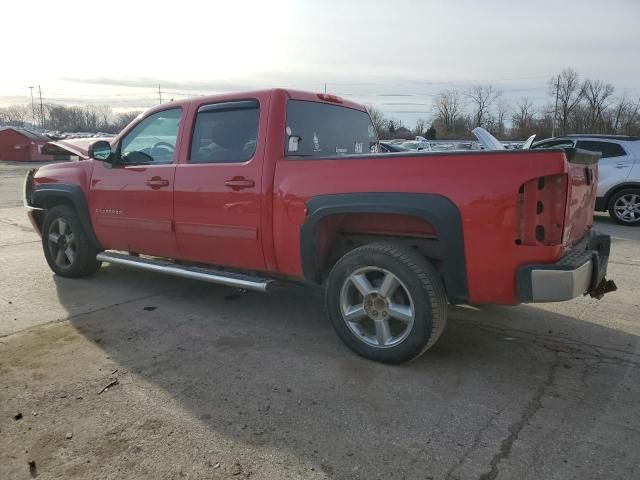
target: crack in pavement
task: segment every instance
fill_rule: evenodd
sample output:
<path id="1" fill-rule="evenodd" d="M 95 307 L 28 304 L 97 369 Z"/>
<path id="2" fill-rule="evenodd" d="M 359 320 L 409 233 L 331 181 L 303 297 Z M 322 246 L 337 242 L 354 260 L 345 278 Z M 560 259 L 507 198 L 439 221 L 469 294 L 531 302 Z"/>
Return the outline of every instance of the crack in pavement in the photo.
<path id="1" fill-rule="evenodd" d="M 529 402 L 521 414 L 518 420 L 509 426 L 509 434 L 501 443 L 500 450 L 495 454 L 490 463 L 490 470 L 479 477 L 479 480 L 495 480 L 499 472 L 499 464 L 511 454 L 512 448 L 520 433 L 535 415 L 542 407 L 542 400 L 546 393 L 547 388 L 551 386 L 555 380 L 555 375 L 561 361 L 559 355 L 555 352 L 555 360 L 549 367 L 545 380 L 540 384 L 533 397 Z"/>
<path id="2" fill-rule="evenodd" d="M 518 438 L 520 433 L 542 407 L 542 399 L 547 393 L 548 388 L 554 383 L 556 372 L 564 356 L 584 364 L 580 379 L 581 384 L 586 386 L 586 377 L 591 370 L 600 365 L 612 365 L 630 368 L 640 368 L 640 360 L 635 360 L 639 355 L 635 352 L 618 348 L 586 343 L 580 340 L 509 328 L 504 328 L 480 322 L 470 321 L 471 325 L 484 332 L 491 335 L 507 335 L 523 342 L 546 348 L 554 353 L 555 359 L 550 365 L 546 376 L 516 422 L 512 423 L 509 427 L 509 435 L 501 442 L 499 451 L 494 455 L 490 463 L 490 469 L 479 477 L 479 480 L 494 480 L 499 474 L 499 465 L 502 461 L 510 456 L 513 445 Z M 477 432 L 471 445 L 448 471 L 445 478 L 451 480 L 458 478 L 454 473 L 457 469 L 461 467 L 478 445 L 484 432 L 494 423 L 496 417 L 500 415 L 502 411 L 490 418 Z M 567 351 L 550 348 L 550 344 L 566 347 Z M 624 356 L 629 358 L 620 358 Z"/>
<path id="3" fill-rule="evenodd" d="M 479 445 L 483 434 L 493 423 L 495 419 L 503 413 L 506 407 L 501 409 L 493 415 L 490 418 L 476 433 L 473 439 L 472 444 L 462 455 L 459 459 L 446 473 L 445 480 L 453 480 L 458 479 L 453 474 L 457 469 L 461 467 L 471 454 Z"/>
<path id="4" fill-rule="evenodd" d="M 9 220 L 4 219 L 0 219 L 0 223 L 7 225 L 16 227 L 21 230 L 25 232 L 33 232 L 35 233 L 34 229 L 30 226 L 25 226 L 21 225 L 17 222 Z"/>
<path id="5" fill-rule="evenodd" d="M 41 240 L 34 240 L 30 241 L 27 241 L 15 243 L 4 244 L 0 245 L 0 248 L 8 247 L 34 243 L 41 243 Z"/>
<path id="6" fill-rule="evenodd" d="M 523 341 L 533 343 L 544 347 L 550 343 L 568 348 L 566 353 L 576 360 L 584 360 L 594 359 L 601 363 L 633 368 L 640 368 L 640 355 L 634 351 L 628 351 L 623 349 L 587 343 L 577 339 L 573 339 L 546 334 L 540 334 L 533 332 L 507 328 L 503 328 L 487 324 L 474 321 L 468 321 L 471 325 L 487 333 L 493 334 L 497 333 L 502 335 L 504 334 Z M 616 354 L 629 357 L 624 359 Z"/>

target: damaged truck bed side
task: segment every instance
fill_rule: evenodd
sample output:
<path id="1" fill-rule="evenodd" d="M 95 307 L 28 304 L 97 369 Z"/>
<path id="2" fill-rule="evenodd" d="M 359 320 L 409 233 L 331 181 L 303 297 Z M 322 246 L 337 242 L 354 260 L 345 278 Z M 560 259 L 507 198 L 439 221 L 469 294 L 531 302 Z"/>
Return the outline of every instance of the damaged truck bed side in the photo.
<path id="1" fill-rule="evenodd" d="M 375 130 L 363 106 L 330 95 L 277 89 L 207 97 L 164 104 L 146 112 L 109 142 L 102 140 L 89 145 L 82 161 L 49 165 L 29 173 L 25 181 L 25 202 L 34 226 L 41 232 L 44 254 L 52 270 L 61 276 L 88 276 L 106 262 L 266 292 L 278 281 L 291 280 L 324 286 L 328 314 L 338 335 L 354 352 L 377 361 L 396 363 L 417 357 L 435 343 L 446 323 L 448 304 L 511 304 L 568 300 L 586 293 L 598 297 L 616 287 L 605 279 L 610 247 L 609 237 L 592 230 L 598 155 L 574 150 L 478 151 L 380 154 Z"/>

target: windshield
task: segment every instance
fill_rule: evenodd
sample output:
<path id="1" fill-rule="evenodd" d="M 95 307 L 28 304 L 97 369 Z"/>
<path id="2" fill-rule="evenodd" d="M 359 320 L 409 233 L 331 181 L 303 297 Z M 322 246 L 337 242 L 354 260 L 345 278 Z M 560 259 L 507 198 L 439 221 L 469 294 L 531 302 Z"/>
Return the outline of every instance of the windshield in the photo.
<path id="1" fill-rule="evenodd" d="M 287 107 L 287 119 L 285 137 L 285 150 L 287 156 L 320 157 L 353 154 L 367 154 L 377 151 L 378 138 L 369 116 L 366 112 L 340 106 L 308 101 L 290 100 Z"/>

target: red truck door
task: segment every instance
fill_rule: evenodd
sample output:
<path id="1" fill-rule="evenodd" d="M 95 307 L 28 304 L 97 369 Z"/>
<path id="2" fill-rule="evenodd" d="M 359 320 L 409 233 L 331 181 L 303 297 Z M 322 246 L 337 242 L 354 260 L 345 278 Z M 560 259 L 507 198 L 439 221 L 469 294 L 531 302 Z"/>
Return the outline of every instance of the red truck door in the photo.
<path id="1" fill-rule="evenodd" d="M 173 215 L 173 190 L 177 156 L 176 149 L 180 144 L 179 134 L 182 108 L 174 108 L 154 113 L 143 119 L 120 140 L 115 153 L 120 158 L 113 164 L 97 162 L 93 171 L 89 197 L 89 206 L 96 234 L 103 247 L 174 258 L 177 253 L 175 234 L 172 227 Z"/>
<path id="2" fill-rule="evenodd" d="M 262 200 L 261 183 L 266 129 L 264 120 L 260 122 L 260 117 L 266 115 L 267 108 L 257 100 L 222 101 L 218 103 L 196 105 L 192 119 L 191 138 L 186 140 L 183 157 L 176 170 L 174 208 L 175 231 L 181 259 L 253 270 L 263 270 L 265 265 L 262 248 L 260 224 Z"/>

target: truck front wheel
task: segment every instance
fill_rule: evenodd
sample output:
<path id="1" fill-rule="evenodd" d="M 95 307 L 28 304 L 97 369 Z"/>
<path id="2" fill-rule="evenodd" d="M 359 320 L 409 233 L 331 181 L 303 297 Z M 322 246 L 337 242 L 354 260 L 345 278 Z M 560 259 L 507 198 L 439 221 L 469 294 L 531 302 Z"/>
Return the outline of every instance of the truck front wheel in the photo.
<path id="1" fill-rule="evenodd" d="M 46 260 L 50 267 L 56 274 L 67 277 L 78 277 L 87 276 L 94 273 L 102 263 L 96 260 L 97 250 L 91 244 L 74 209 L 66 205 L 60 205 L 54 207 L 47 212 L 42 230 L 42 244 Z"/>
<path id="2" fill-rule="evenodd" d="M 441 280 L 431 263 L 417 252 L 404 246 L 390 243 L 374 243 L 357 248 L 344 255 L 334 266 L 329 276 L 325 299 L 328 312 L 335 330 L 344 343 L 361 356 L 384 363 L 401 363 L 418 357 L 434 344 L 444 329 L 447 312 L 447 299 Z"/>

